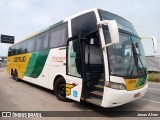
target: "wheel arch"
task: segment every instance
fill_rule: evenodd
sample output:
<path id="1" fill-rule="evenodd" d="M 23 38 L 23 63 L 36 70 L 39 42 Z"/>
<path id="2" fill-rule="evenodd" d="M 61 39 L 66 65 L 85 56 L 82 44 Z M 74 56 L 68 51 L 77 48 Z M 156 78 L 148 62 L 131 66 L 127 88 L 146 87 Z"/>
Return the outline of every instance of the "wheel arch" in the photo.
<path id="1" fill-rule="evenodd" d="M 63 78 L 65 81 L 65 77 L 63 75 L 59 74 L 55 76 L 57 77 L 54 78 L 53 85 L 53 91 L 54 89 L 54 85 L 56 81 L 60 78 Z"/>

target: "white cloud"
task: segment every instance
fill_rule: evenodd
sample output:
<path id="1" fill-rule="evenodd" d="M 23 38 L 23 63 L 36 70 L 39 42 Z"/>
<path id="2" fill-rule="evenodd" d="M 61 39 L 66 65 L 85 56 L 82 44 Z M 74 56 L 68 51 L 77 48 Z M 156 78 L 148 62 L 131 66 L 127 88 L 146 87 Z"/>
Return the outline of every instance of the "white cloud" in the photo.
<path id="1" fill-rule="evenodd" d="M 7 1 L 5 0 L 0 0 L 0 7 L 2 7 L 6 5 L 7 3 Z"/>
<path id="2" fill-rule="evenodd" d="M 23 0 L 13 0 L 9 2 L 9 7 L 13 10 L 20 11 L 22 12 L 26 11 L 28 6 L 28 2 Z"/>

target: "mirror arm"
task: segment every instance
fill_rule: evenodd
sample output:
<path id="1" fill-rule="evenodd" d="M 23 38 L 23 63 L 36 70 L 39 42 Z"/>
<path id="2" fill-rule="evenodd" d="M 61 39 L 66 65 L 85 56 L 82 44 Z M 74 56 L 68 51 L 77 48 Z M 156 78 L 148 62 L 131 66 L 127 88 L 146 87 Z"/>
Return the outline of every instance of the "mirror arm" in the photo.
<path id="1" fill-rule="evenodd" d="M 108 25 L 108 29 L 110 34 L 111 42 L 113 44 L 118 44 L 119 42 L 119 33 L 118 26 L 116 20 L 105 20 L 98 22 L 97 26 L 98 28 L 102 28 L 103 25 Z"/>
<path id="2" fill-rule="evenodd" d="M 103 49 L 109 46 L 113 45 L 113 43 L 108 43 L 110 44 L 107 44 L 101 47 Z"/>
<path id="3" fill-rule="evenodd" d="M 143 37 L 139 37 L 142 39 L 151 39 L 153 43 L 154 54 L 155 53 L 157 53 L 157 41 L 155 37 L 151 36 L 145 36 Z"/>

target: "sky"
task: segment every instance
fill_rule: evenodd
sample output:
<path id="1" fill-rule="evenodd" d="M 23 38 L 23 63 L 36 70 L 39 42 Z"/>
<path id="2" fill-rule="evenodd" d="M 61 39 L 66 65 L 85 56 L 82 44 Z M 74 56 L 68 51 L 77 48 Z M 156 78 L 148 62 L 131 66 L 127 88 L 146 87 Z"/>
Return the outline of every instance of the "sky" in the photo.
<path id="1" fill-rule="evenodd" d="M 160 6 L 160 0 L 0 0 L 0 34 L 10 35 L 15 36 L 15 42 L 16 42 L 20 41 L 28 36 L 33 33 L 41 30 L 51 25 L 72 15 L 87 9 L 97 7 L 113 13 L 123 17 L 130 21 L 134 26 L 138 32 L 139 36 L 155 36 L 158 42 L 158 53 L 160 53 L 160 9 L 159 4 Z M 0 43 L 0 56 L 6 56 L 8 48 L 11 44 L 8 44 Z M 147 40 L 143 41 L 145 52 L 152 52 L 152 45 L 151 41 Z"/>

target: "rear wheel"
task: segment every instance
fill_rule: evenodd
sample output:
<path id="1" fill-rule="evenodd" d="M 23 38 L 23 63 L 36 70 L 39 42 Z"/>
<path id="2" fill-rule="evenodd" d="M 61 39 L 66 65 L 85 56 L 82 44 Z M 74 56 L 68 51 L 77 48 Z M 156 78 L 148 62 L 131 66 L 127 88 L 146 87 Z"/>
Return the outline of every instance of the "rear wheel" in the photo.
<path id="1" fill-rule="evenodd" d="M 54 92 L 57 98 L 61 101 L 67 102 L 72 100 L 66 98 L 66 83 L 64 78 L 58 78 L 55 83 L 54 86 Z"/>
<path id="2" fill-rule="evenodd" d="M 13 68 L 11 71 L 11 76 L 13 79 Z"/>
<path id="3" fill-rule="evenodd" d="M 16 70 L 13 72 L 13 79 L 17 81 L 18 83 L 20 81 L 18 77 L 18 74 Z"/>

